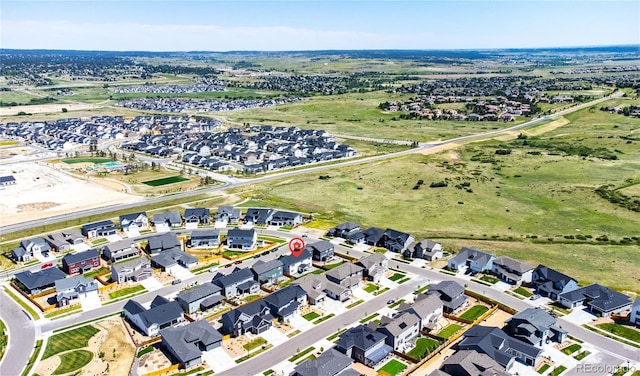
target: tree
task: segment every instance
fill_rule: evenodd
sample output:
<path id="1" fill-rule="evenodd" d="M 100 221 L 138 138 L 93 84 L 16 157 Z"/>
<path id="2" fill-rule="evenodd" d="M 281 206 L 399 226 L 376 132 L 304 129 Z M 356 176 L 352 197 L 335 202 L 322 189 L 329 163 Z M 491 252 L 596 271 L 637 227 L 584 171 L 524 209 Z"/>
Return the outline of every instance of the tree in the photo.
<path id="1" fill-rule="evenodd" d="M 67 108 L 63 108 L 61 109 L 62 113 L 64 113 L 68 112 L 68 109 Z"/>

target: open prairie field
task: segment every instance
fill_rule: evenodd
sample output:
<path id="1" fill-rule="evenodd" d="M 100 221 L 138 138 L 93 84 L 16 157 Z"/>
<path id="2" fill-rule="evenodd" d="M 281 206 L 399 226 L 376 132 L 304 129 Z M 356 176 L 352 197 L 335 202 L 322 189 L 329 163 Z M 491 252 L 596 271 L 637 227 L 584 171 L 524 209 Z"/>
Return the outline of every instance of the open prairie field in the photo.
<path id="1" fill-rule="evenodd" d="M 378 109 L 378 105 L 382 102 L 409 98 L 409 95 L 391 94 L 381 91 L 375 92 L 314 97 L 309 100 L 279 106 L 247 110 L 241 110 L 225 113 L 227 119 L 234 122 L 249 122 L 253 124 L 263 124 L 296 126 L 307 129 L 324 129 L 331 133 L 386 139 L 422 141 L 432 141 L 445 139 L 508 127 L 524 121 L 524 119 L 514 122 L 483 122 L 415 120 L 400 120 L 400 112 L 388 112 Z"/>
<path id="2" fill-rule="evenodd" d="M 475 143 L 434 155 L 416 155 L 277 181 L 238 189 L 239 193 L 263 203 L 314 213 L 321 221 L 337 223 L 348 220 L 367 226 L 390 227 L 422 237 L 450 239 L 456 247 L 476 241 L 495 241 L 488 250 L 525 259 L 533 263 L 546 262 L 568 272 L 574 264 L 585 259 L 575 277 L 585 281 L 600 281 L 621 289 L 638 290 L 638 281 L 633 272 L 639 268 L 638 245 L 640 214 L 599 196 L 595 189 L 604 185 L 623 186 L 640 179 L 640 149 L 637 141 L 628 142 L 623 136 L 636 133 L 640 126 L 640 120 L 586 109 L 566 117 L 566 122 L 534 137 Z M 600 260 L 597 264 L 587 260 Z"/>

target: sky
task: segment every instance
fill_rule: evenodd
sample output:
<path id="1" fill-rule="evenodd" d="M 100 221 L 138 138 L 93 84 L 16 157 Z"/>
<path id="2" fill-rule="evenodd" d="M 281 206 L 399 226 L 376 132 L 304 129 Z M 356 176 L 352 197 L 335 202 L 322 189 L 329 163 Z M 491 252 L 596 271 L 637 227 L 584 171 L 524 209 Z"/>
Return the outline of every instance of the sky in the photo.
<path id="1" fill-rule="evenodd" d="M 380 1 L 349 0 L 335 1 L 151 1 L 139 0 L 117 1 L 13 1 L 1 0 L 0 5 L 0 47 L 16 49 L 61 49 L 127 51 L 223 51 L 256 50 L 273 51 L 347 49 L 476 49 L 594 46 L 640 44 L 640 0 L 610 1 L 537 0 L 469 1 L 448 0 Z"/>

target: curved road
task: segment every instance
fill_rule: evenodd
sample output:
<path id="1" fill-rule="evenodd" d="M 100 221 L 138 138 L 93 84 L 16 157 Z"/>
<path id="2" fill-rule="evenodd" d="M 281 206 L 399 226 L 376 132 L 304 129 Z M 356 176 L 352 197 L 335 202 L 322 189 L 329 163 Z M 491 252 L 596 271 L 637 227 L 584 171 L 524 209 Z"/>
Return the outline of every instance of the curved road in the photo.
<path id="1" fill-rule="evenodd" d="M 0 375 L 20 375 L 28 360 L 34 348 L 36 340 L 36 327 L 30 316 L 10 297 L 6 294 L 4 290 L 0 289 L 0 309 L 2 313 L 2 318 L 6 325 L 8 330 L 8 344 L 7 349 L 0 363 Z"/>
<path id="2" fill-rule="evenodd" d="M 126 204 L 106 206 L 83 210 L 68 214 L 58 215 L 1 227 L 0 235 L 22 230 L 46 224 L 50 224 L 114 211 L 137 207 L 146 204 L 158 203 L 175 199 L 188 197 L 204 193 L 209 193 L 231 188 L 314 172 L 368 163 L 422 152 L 443 145 L 464 141 L 489 137 L 521 129 L 600 103 L 609 99 L 622 96 L 623 92 L 617 92 L 612 95 L 572 107 L 554 114 L 502 129 L 488 132 L 459 137 L 434 143 L 422 143 L 418 148 L 382 155 L 351 160 L 339 163 L 306 168 L 301 170 L 289 171 L 248 179 L 238 179 L 210 188 L 154 198 L 141 202 Z"/>

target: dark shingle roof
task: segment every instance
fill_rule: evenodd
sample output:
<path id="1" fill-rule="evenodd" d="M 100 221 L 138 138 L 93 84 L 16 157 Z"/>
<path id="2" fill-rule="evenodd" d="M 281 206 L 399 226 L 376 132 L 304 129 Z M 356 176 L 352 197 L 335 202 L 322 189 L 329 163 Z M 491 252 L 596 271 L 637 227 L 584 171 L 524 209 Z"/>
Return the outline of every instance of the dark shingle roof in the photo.
<path id="1" fill-rule="evenodd" d="M 385 340 L 386 336 L 364 325 L 361 325 L 350 329 L 340 335 L 337 344 L 340 348 L 348 349 L 352 347 L 356 347 L 365 351 L 371 348 L 375 345 Z"/>
<path id="2" fill-rule="evenodd" d="M 66 262 L 67 265 L 71 265 L 80 262 L 82 262 L 96 258 L 99 258 L 99 252 L 95 249 L 90 249 L 83 252 L 73 254 L 67 253 L 62 259 L 63 262 Z"/>
<path id="3" fill-rule="evenodd" d="M 334 349 L 329 349 L 318 357 L 317 359 L 307 361 L 295 367 L 294 374 L 298 376 L 334 376 L 351 366 L 352 360 L 345 355 Z"/>
<path id="4" fill-rule="evenodd" d="M 50 267 L 50 268 L 39 270 L 36 272 L 32 272 L 28 270 L 15 274 L 15 278 L 24 285 L 30 290 L 36 289 L 45 286 L 55 283 L 55 281 L 61 279 L 66 278 L 66 274 L 62 271 L 56 267 Z"/>
<path id="5" fill-rule="evenodd" d="M 195 287 L 188 290 L 182 291 L 178 294 L 177 298 L 182 300 L 188 303 L 196 301 L 215 294 L 221 291 L 220 287 L 210 282 L 207 282 Z"/>
<path id="6" fill-rule="evenodd" d="M 259 260 L 252 266 L 252 270 L 258 275 L 260 275 L 264 273 L 283 266 L 283 264 L 280 260 L 276 259 L 272 260 L 266 261 Z"/>
<path id="7" fill-rule="evenodd" d="M 180 363 L 186 363 L 201 356 L 201 351 L 199 347 L 199 342 L 206 346 L 222 341 L 222 336 L 210 323 L 205 320 L 199 320 L 180 327 L 168 328 L 162 329 L 160 332 L 163 341 L 172 349 L 172 353 L 177 357 Z"/>
<path id="8" fill-rule="evenodd" d="M 608 312 L 625 306 L 631 304 L 631 299 L 626 295 L 599 284 L 593 284 L 560 295 L 560 298 L 568 299 L 569 301 L 576 302 L 586 299 L 590 306 L 604 312 Z"/>
<path id="9" fill-rule="evenodd" d="M 497 327 L 487 327 L 479 325 L 475 325 L 465 332 L 463 340 L 458 345 L 459 349 L 466 350 L 475 350 L 486 354 L 505 368 L 515 356 L 511 354 L 511 350 L 517 351 L 533 358 L 537 358 L 541 354 L 542 350 L 534 346 L 509 336 Z"/>
<path id="10" fill-rule="evenodd" d="M 235 268 L 229 275 L 218 274 L 214 277 L 212 282 L 222 288 L 231 285 L 248 280 L 253 280 L 253 274 L 250 269 L 246 268 Z"/>

